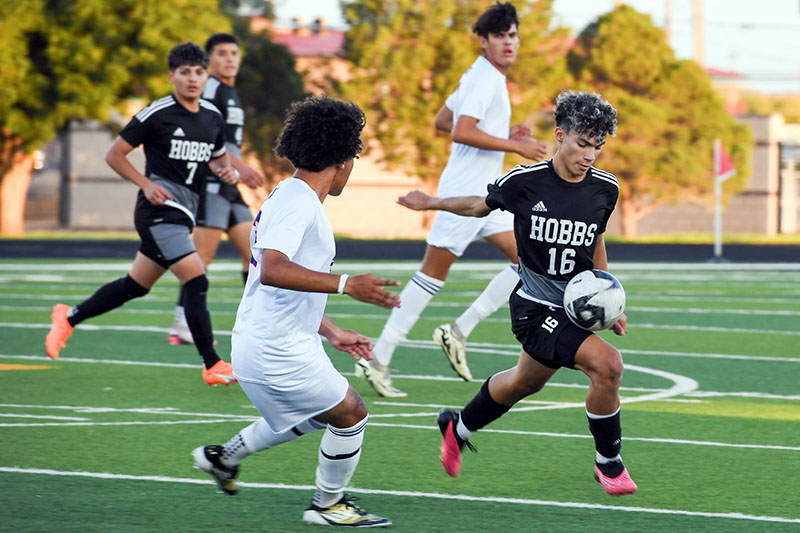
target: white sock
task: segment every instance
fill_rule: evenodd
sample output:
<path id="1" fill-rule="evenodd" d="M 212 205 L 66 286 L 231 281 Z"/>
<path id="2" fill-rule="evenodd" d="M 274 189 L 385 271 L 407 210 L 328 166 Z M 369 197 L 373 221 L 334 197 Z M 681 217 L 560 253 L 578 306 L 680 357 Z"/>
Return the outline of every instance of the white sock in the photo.
<path id="1" fill-rule="evenodd" d="M 359 462 L 366 424 L 369 416 L 365 416 L 360 422 L 350 428 L 337 428 L 329 425 L 321 440 L 318 454 L 319 462 L 316 474 L 316 490 L 312 501 L 315 505 L 325 508 L 337 503 L 342 497 L 344 490 L 350 481 Z"/>
<path id="2" fill-rule="evenodd" d="M 327 425 L 308 419 L 290 430 L 280 434 L 274 434 L 262 417 L 243 429 L 223 446 L 222 463 L 228 466 L 236 466 L 248 456 L 283 443 L 294 440 L 305 434 L 325 428 Z"/>
<path id="3" fill-rule="evenodd" d="M 490 316 L 508 301 L 511 292 L 519 281 L 519 277 L 516 265 L 510 265 L 495 276 L 480 295 L 461 316 L 456 319 L 455 323 L 466 339 L 480 321 Z"/>
<path id="4" fill-rule="evenodd" d="M 612 462 L 622 462 L 621 455 L 619 454 L 612 458 L 608 458 L 602 455 L 598 452 L 596 452 L 596 464 L 606 464 Z"/>
<path id="5" fill-rule="evenodd" d="M 460 416 L 458 422 L 456 426 L 456 432 L 461 439 L 465 441 L 469 439 L 472 433 L 471 431 L 467 429 L 462 420 Z"/>
<path id="6" fill-rule="evenodd" d="M 386 366 L 390 364 L 393 353 L 399 343 L 403 341 L 418 319 L 420 315 L 435 294 L 444 286 L 445 282 L 426 275 L 418 270 L 400 293 L 401 308 L 394 308 L 380 336 L 373 347 L 373 353 L 378 362 Z"/>
<path id="7" fill-rule="evenodd" d="M 187 327 L 188 329 L 188 324 L 185 317 L 185 311 L 183 306 L 179 305 L 175 307 L 174 319 L 174 323 L 178 325 Z"/>

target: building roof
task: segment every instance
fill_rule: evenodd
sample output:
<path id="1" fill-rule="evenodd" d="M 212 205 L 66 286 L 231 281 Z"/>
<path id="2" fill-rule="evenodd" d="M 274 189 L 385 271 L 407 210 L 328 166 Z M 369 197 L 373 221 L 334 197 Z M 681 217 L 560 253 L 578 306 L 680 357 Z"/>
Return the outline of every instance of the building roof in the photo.
<path id="1" fill-rule="evenodd" d="M 274 31 L 273 36 L 273 41 L 287 47 L 291 54 L 295 56 L 301 56 L 328 57 L 341 55 L 343 51 L 345 36 L 343 31 L 326 29 L 316 32 L 307 30 L 284 32 Z"/>

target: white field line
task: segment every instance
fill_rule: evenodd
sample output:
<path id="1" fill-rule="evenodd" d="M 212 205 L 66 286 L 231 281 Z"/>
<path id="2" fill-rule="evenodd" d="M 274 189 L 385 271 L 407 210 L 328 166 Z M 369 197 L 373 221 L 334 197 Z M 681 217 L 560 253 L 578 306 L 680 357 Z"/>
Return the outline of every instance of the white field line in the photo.
<path id="1" fill-rule="evenodd" d="M 691 314 L 714 315 L 746 315 L 769 316 L 800 316 L 800 310 L 735 309 L 666 307 L 653 307 L 627 306 L 626 312 Z M 172 314 L 174 309 L 138 309 L 124 307 L 113 312 L 117 313 L 150 314 Z M 0 310 L 7 311 L 23 310 L 28 311 L 51 311 L 51 306 L 24 306 L 2 305 Z M 37 300 L 48 299 L 52 301 L 68 300 L 67 297 L 60 298 L 49 295 L 22 295 L 16 299 L 25 300 Z M 437 308 L 464 308 L 464 303 L 446 302 L 431 302 L 428 307 Z M 209 298 L 208 303 L 238 303 L 238 300 L 219 298 Z M 167 298 L 152 297 L 148 300 L 155 301 L 175 300 Z M 492 322 L 509 322 L 506 318 L 492 319 Z M 332 309 L 338 306 L 339 302 L 331 302 L 328 307 Z M 5 297 L 17 297 L 14 295 L 6 294 Z"/>
<path id="2" fill-rule="evenodd" d="M 784 335 L 793 336 L 800 336 L 800 331 L 738 328 L 729 328 L 709 326 L 677 325 L 670 325 L 646 323 L 629 323 L 629 328 L 679 330 L 702 332 L 710 331 L 727 333 Z M 93 330 L 157 332 L 162 333 L 167 332 L 168 328 L 149 326 L 102 326 L 87 324 L 79 324 L 75 329 Z M 388 314 L 374 315 L 348 314 L 338 313 L 326 313 L 330 318 L 347 319 L 365 319 L 387 320 Z M 0 328 L 28 328 L 49 329 L 52 325 L 42 323 L 38 324 L 26 323 L 0 322 Z M 447 321 L 452 320 L 452 317 L 439 317 L 425 316 L 426 320 Z M 223 336 L 231 336 L 231 330 L 214 330 L 214 335 Z M 508 322 L 508 319 L 495 319 L 489 318 L 484 322 Z"/>
<path id="3" fill-rule="evenodd" d="M 609 263 L 609 271 L 679 271 L 762 272 L 769 274 L 778 271 L 800 271 L 800 262 L 750 263 L 659 262 L 614 262 L 612 259 Z M 133 260 L 114 260 L 97 262 L 13 263 L 0 263 L 0 271 L 40 271 L 43 267 L 54 270 L 77 271 L 129 271 Z M 379 262 L 359 261 L 337 261 L 336 270 L 370 271 L 375 270 L 393 270 L 414 272 L 419 269 L 420 261 L 410 261 Z M 459 261 L 452 266 L 450 270 L 474 271 L 502 269 L 508 266 L 508 261 Z M 241 263 L 236 260 L 215 260 L 209 267 L 209 271 L 237 272 L 241 271 Z"/>
<path id="4" fill-rule="evenodd" d="M 793 518 L 735 513 L 728 513 L 693 511 L 677 509 L 653 508 L 572 502 L 500 497 L 424 492 L 375 489 L 348 487 L 347 491 L 362 494 L 435 499 L 483 503 L 496 503 L 535 506 L 639 513 L 663 515 L 674 515 L 704 518 L 717 518 L 779 523 L 800 523 L 800 518 Z M 75 477 L 112 480 L 123 480 L 200 485 L 213 485 L 213 481 L 206 479 L 180 478 L 161 476 L 140 476 L 102 472 L 64 471 L 48 469 L 7 467 L 0 467 L 0 472 L 18 474 Z M 277 483 L 259 483 L 237 482 L 242 487 L 256 489 L 268 489 L 313 491 L 316 487 L 303 485 L 289 485 Z"/>
<path id="5" fill-rule="evenodd" d="M 31 409 L 71 410 L 84 414 L 94 410 L 98 413 L 127 413 L 131 412 L 173 416 L 206 417 L 188 420 L 162 420 L 146 421 L 142 420 L 105 422 L 88 421 L 84 422 L 60 422 L 0 423 L 0 427 L 83 427 L 169 425 L 202 424 L 237 422 L 251 422 L 258 419 L 258 416 L 205 413 L 180 412 L 162 408 L 137 410 L 71 406 L 58 406 L 30 405 Z M 800 451 L 800 446 L 793 446 L 735 443 L 666 438 L 625 436 L 623 440 L 652 443 L 683 445 L 783 451 Z M 429 417 L 432 421 L 438 412 L 422 412 L 418 413 L 378 414 L 370 413 L 369 426 L 409 429 L 432 430 L 440 431 L 435 423 L 428 425 L 393 423 L 389 422 L 374 422 L 375 418 L 386 418 Z M 504 434 L 553 438 L 592 439 L 592 435 L 518 430 L 503 430 L 484 428 L 479 431 L 483 434 Z M 21 408 L 25 408 L 25 404 L 8 404 Z M 516 408 L 511 411 L 525 411 Z M 388 405 L 389 402 L 384 402 L 380 405 Z"/>

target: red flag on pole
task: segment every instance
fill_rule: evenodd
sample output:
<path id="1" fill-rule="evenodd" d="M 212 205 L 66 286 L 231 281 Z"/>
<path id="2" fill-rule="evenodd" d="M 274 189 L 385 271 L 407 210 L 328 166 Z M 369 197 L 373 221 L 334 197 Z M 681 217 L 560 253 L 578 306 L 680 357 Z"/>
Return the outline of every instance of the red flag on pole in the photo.
<path id="1" fill-rule="evenodd" d="M 725 150 L 720 139 L 716 139 L 714 142 L 714 151 L 713 155 L 714 165 L 714 176 L 716 180 L 724 181 L 732 176 L 736 170 L 732 162 L 730 157 Z"/>

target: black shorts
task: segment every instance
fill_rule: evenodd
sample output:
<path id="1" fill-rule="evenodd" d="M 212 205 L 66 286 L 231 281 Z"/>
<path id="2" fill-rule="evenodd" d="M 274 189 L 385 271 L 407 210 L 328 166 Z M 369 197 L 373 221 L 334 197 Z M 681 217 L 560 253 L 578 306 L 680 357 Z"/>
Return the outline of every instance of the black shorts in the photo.
<path id="1" fill-rule="evenodd" d="M 139 250 L 140 252 L 163 268 L 167 269 L 182 258 L 196 251 L 191 235 L 191 225 L 189 218 L 176 209 L 169 209 L 180 214 L 172 220 L 165 220 L 161 217 L 154 219 L 141 209 L 136 209 L 134 216 L 135 227 L 141 239 Z"/>
<path id="2" fill-rule="evenodd" d="M 563 367 L 574 369 L 576 352 L 580 346 L 593 332 L 582 329 L 572 323 L 567 316 L 564 308 L 555 308 L 529 300 L 517 294 L 518 286 L 511 294 L 509 301 L 511 316 L 512 332 L 525 350 L 533 359 L 545 366 L 556 369 Z"/>

